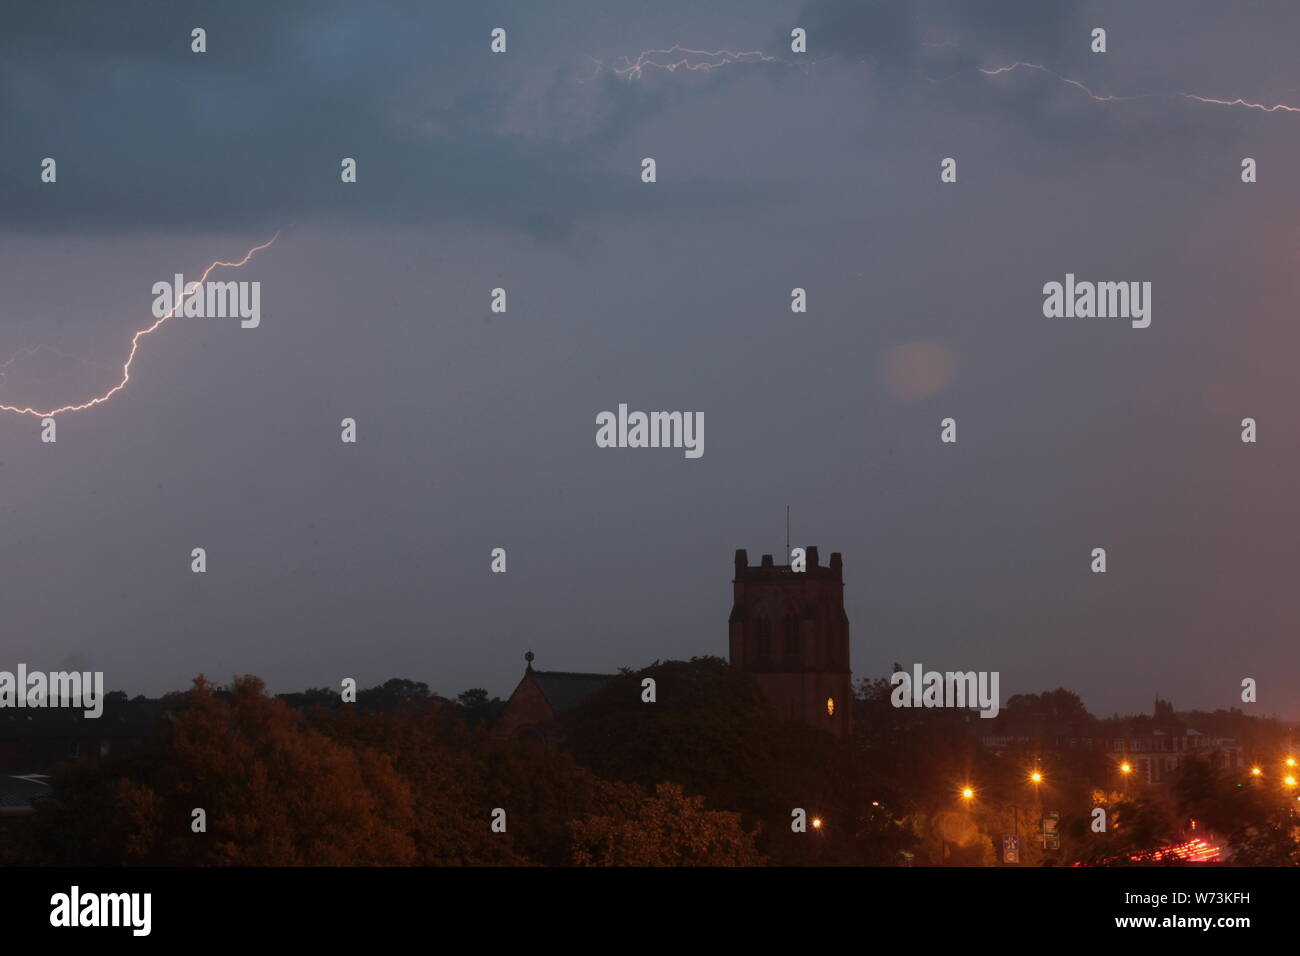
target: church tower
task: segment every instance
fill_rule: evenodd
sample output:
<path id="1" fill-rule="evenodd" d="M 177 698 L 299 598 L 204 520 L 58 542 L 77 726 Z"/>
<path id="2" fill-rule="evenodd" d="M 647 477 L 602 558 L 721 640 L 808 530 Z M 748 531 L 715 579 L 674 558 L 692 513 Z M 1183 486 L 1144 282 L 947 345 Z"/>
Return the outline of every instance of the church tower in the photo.
<path id="1" fill-rule="evenodd" d="M 746 550 L 736 550 L 733 608 L 729 619 L 730 661 L 733 666 L 753 674 L 782 719 L 801 721 L 839 736 L 848 736 L 851 730 L 852 708 L 849 626 L 843 603 L 842 556 L 833 552 L 829 566 L 820 566 L 817 547 L 806 548 L 806 571 L 793 571 L 790 565 L 774 565 L 772 555 L 764 555 L 759 566 L 749 567 Z"/>

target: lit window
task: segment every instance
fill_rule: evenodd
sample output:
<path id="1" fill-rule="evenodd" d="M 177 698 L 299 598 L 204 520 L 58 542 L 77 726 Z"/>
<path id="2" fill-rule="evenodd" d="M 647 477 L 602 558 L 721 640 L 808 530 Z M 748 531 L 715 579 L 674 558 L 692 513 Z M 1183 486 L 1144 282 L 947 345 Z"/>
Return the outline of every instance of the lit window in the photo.
<path id="1" fill-rule="evenodd" d="M 833 716 L 835 711 L 835 702 L 833 697 L 828 697 L 826 704 L 826 708 L 828 716 Z"/>

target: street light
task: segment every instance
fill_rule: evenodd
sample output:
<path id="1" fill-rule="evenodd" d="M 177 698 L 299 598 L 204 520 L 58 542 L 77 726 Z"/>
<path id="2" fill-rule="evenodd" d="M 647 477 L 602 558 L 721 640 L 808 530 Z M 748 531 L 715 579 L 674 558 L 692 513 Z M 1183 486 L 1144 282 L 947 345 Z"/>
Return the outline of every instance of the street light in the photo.
<path id="1" fill-rule="evenodd" d="M 962 787 L 958 792 L 960 797 L 963 802 L 968 803 L 973 800 L 975 793 L 973 788 L 968 785 Z M 945 861 L 949 859 L 950 855 L 947 827 L 945 823 L 942 830 L 943 835 L 942 839 L 943 857 Z"/>
<path id="2" fill-rule="evenodd" d="M 1038 789 L 1043 780 L 1043 775 L 1039 769 L 1035 768 L 1029 772 L 1027 779 L 1035 788 L 1036 799 L 1038 794 Z M 1022 810 L 1016 803 L 1012 803 L 1011 807 L 1013 811 L 1013 832 L 1017 842 L 1019 842 L 1019 816 Z M 1038 807 L 1041 809 L 1041 802 Z"/>
<path id="3" fill-rule="evenodd" d="M 1262 775 L 1262 769 L 1257 766 L 1256 767 L 1252 767 L 1250 772 L 1252 776 L 1256 776 L 1257 777 Z"/>
<path id="4" fill-rule="evenodd" d="M 1127 794 L 1129 790 L 1129 784 L 1128 782 L 1132 775 L 1133 769 L 1132 764 L 1125 760 L 1119 765 L 1118 769 L 1121 775 L 1123 782 L 1123 791 Z"/>
<path id="5" fill-rule="evenodd" d="M 1296 777 L 1292 775 L 1288 775 L 1284 781 L 1285 785 L 1289 788 L 1295 787 L 1297 783 Z"/>

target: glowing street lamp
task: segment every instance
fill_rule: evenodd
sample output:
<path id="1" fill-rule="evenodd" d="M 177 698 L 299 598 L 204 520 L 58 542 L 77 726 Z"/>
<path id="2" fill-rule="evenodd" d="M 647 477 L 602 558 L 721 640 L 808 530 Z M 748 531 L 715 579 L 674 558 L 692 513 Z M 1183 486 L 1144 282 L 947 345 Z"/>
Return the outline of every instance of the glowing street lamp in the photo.
<path id="1" fill-rule="evenodd" d="M 1257 777 L 1262 775 L 1262 769 L 1257 766 L 1251 768 L 1250 775 Z"/>
<path id="2" fill-rule="evenodd" d="M 1289 788 L 1293 788 L 1297 785 L 1297 781 L 1296 777 L 1292 775 L 1288 775 L 1284 781 L 1285 785 Z"/>
<path id="3" fill-rule="evenodd" d="M 1029 781 L 1035 784 L 1040 784 L 1044 778 L 1039 770 L 1035 770 L 1029 775 Z"/>
<path id="4" fill-rule="evenodd" d="M 812 827 L 816 830 L 820 830 L 823 825 L 823 820 L 819 817 L 814 817 L 811 822 Z"/>
<path id="5" fill-rule="evenodd" d="M 1132 766 L 1127 762 L 1123 762 L 1119 768 L 1121 773 L 1127 775 L 1132 772 Z"/>
<path id="6" fill-rule="evenodd" d="M 970 801 L 974 796 L 974 790 L 970 787 L 964 787 L 961 791 L 961 796 L 963 800 Z"/>

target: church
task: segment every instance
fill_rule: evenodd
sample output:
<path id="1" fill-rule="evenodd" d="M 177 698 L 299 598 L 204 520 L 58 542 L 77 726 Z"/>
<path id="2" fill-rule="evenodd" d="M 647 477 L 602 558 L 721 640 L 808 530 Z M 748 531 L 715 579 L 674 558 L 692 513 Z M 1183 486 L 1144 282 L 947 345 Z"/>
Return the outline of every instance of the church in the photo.
<path id="1" fill-rule="evenodd" d="M 732 608 L 729 620 L 729 659 L 732 666 L 751 673 L 782 719 L 802 722 L 843 738 L 852 730 L 852 687 L 850 661 L 849 622 L 844 608 L 841 554 L 831 553 L 829 565 L 821 565 L 817 547 L 807 547 L 804 569 L 774 564 L 772 555 L 763 555 L 758 565 L 750 567 L 745 549 L 736 550 Z M 559 716 L 605 685 L 615 675 L 535 670 L 532 665 L 534 655 L 529 651 L 525 673 L 504 708 L 492 732 L 497 738 L 530 737 L 551 746 L 559 746 Z"/>
<path id="2" fill-rule="evenodd" d="M 795 570 L 789 565 L 774 565 L 772 555 L 763 555 L 759 565 L 750 567 L 745 549 L 736 551 L 733 605 L 729 621 L 729 659 L 732 666 L 752 673 L 781 718 L 805 723 L 842 737 L 851 734 L 852 704 L 849 627 L 843 599 L 842 559 L 839 552 L 831 553 L 829 566 L 821 566 L 817 547 L 807 547 L 805 570 Z"/>

